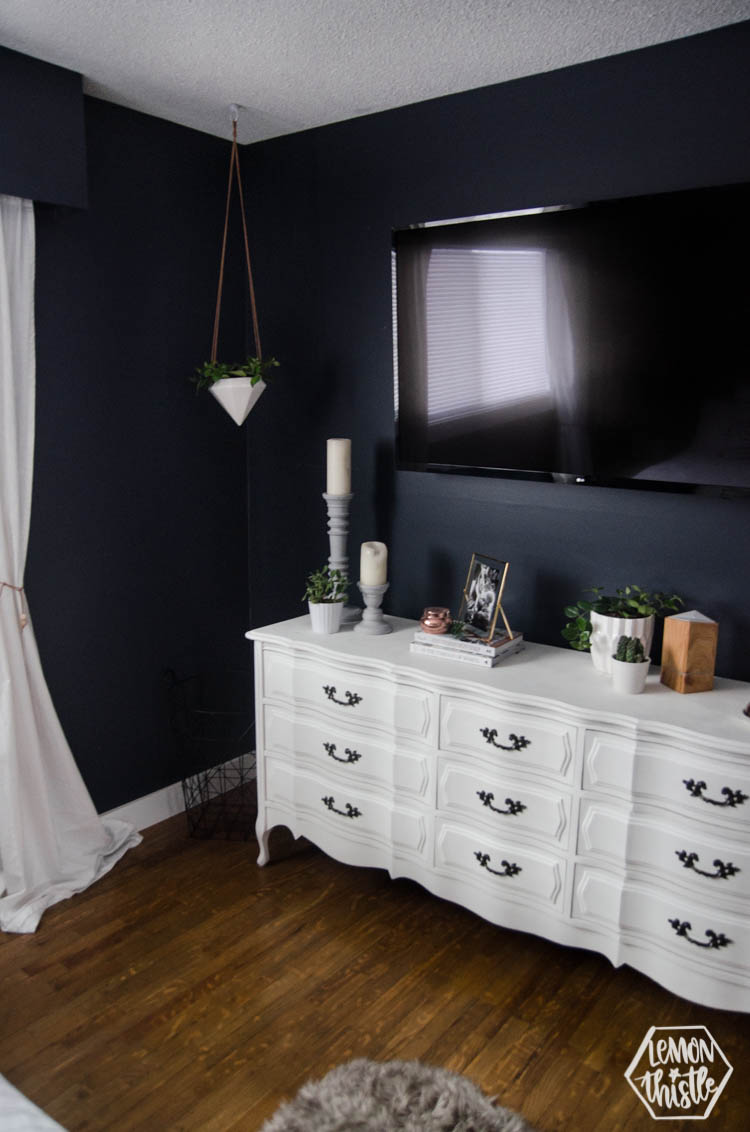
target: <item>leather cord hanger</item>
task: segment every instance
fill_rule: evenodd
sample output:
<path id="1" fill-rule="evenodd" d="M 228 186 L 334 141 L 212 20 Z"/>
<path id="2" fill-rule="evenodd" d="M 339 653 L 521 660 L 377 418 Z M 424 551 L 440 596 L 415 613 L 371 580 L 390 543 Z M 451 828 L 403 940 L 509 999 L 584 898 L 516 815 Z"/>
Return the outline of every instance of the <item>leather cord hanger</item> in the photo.
<path id="1" fill-rule="evenodd" d="M 224 275 L 230 207 L 234 176 L 236 176 L 243 232 L 245 256 L 247 269 L 256 358 L 262 359 L 256 303 L 250 256 L 243 192 L 237 142 L 237 120 L 235 115 L 232 122 L 233 135 L 229 169 L 229 176 L 225 212 L 225 218 L 221 250 L 220 268 L 210 360 L 214 363 L 217 359 L 220 316 Z"/>

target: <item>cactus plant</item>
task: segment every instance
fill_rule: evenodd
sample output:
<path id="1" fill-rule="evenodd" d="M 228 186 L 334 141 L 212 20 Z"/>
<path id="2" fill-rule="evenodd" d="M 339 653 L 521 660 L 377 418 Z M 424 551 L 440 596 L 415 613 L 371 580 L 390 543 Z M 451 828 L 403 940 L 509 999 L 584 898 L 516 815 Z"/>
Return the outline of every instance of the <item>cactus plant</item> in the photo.
<path id="1" fill-rule="evenodd" d="M 643 662 L 646 658 L 644 652 L 643 644 L 640 638 L 622 635 L 619 639 L 613 658 L 619 661 L 623 661 L 629 663 L 638 663 Z"/>

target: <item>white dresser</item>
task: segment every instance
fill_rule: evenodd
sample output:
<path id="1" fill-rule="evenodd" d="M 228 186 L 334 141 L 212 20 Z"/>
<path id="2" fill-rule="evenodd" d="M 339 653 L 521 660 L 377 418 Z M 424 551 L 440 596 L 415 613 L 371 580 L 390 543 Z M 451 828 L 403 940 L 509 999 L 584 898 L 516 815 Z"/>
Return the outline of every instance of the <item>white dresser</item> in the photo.
<path id="1" fill-rule="evenodd" d="M 313 635 L 307 616 L 247 633 L 255 643 L 259 865 L 268 863 L 268 831 L 281 824 L 344 863 L 385 868 L 393 877 L 404 876 L 498 924 L 603 953 L 616 965 L 629 964 L 680 996 L 708 1006 L 750 1012 L 750 719 L 742 714 L 750 698 L 750 684 L 718 679 L 714 691 L 682 696 L 661 685 L 655 671 L 641 696 L 616 695 L 585 654 L 531 643 L 493 669 L 411 654 L 408 647 L 417 623 L 391 617 L 393 634 L 369 637 L 346 628 L 334 636 Z"/>

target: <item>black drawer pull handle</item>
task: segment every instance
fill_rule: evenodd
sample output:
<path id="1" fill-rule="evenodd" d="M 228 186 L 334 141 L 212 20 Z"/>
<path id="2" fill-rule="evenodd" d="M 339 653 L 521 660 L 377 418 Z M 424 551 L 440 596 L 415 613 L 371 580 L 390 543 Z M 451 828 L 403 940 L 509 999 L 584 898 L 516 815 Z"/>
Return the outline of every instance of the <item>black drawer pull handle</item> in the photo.
<path id="1" fill-rule="evenodd" d="M 358 808 L 353 806 L 349 803 L 345 803 L 347 809 L 343 810 L 335 808 L 335 799 L 330 796 L 320 799 L 330 811 L 345 817 L 352 818 L 356 818 L 362 816 L 361 812 Z"/>
<path id="2" fill-rule="evenodd" d="M 519 801 L 514 801 L 509 798 L 505 798 L 505 803 L 509 808 L 504 810 L 492 805 L 494 798 L 494 793 L 483 791 L 478 791 L 477 794 L 484 806 L 496 813 L 502 815 L 509 815 L 514 816 L 520 813 L 526 809 L 526 805 Z"/>
<path id="3" fill-rule="evenodd" d="M 676 918 L 668 921 L 671 926 L 675 931 L 677 935 L 685 938 L 691 943 L 699 947 L 706 949 L 718 949 L 727 946 L 734 942 L 723 934 L 725 933 L 717 933 L 710 929 L 704 933 L 708 938 L 708 942 L 703 942 L 692 937 L 687 933 L 693 929 L 690 922 L 680 920 Z"/>
<path id="4" fill-rule="evenodd" d="M 531 741 L 522 736 L 518 736 L 511 733 L 508 737 L 512 745 L 508 746 L 496 742 L 497 729 L 490 729 L 485 727 L 479 730 L 487 742 L 497 748 L 507 751 L 519 751 L 531 745 Z"/>
<path id="5" fill-rule="evenodd" d="M 326 694 L 327 698 L 333 702 L 343 706 L 355 706 L 362 701 L 362 697 L 358 694 L 347 691 L 344 694 L 346 698 L 344 700 L 336 699 L 336 692 L 337 690 L 335 686 L 326 685 L 322 687 Z"/>
<path id="6" fill-rule="evenodd" d="M 724 863 L 718 859 L 714 860 L 713 864 L 717 871 L 712 873 L 708 872 L 696 867 L 699 857 L 697 853 L 681 850 L 675 852 L 685 868 L 691 869 L 696 873 L 702 876 L 712 879 L 726 879 L 742 871 L 731 863 Z"/>
<path id="7" fill-rule="evenodd" d="M 490 858 L 489 854 L 475 851 L 474 855 L 481 867 L 494 875 L 501 877 L 512 877 L 517 875 L 523 870 L 515 863 L 510 863 L 505 860 L 502 861 L 503 871 L 493 870 L 489 865 Z"/>
<path id="8" fill-rule="evenodd" d="M 703 792 L 706 788 L 706 783 L 703 781 L 696 782 L 693 778 L 682 781 L 691 796 L 699 798 L 706 803 L 722 807 L 735 807 L 743 804 L 748 799 L 748 795 L 739 790 L 733 790 L 728 787 L 723 787 L 721 792 L 725 797 L 724 801 L 720 801 L 716 799 L 704 796 Z"/>
<path id="9" fill-rule="evenodd" d="M 328 755 L 333 759 L 341 763 L 349 764 L 357 762 L 363 756 L 358 752 L 345 747 L 346 759 L 335 754 L 337 744 L 324 742 L 323 745 Z"/>

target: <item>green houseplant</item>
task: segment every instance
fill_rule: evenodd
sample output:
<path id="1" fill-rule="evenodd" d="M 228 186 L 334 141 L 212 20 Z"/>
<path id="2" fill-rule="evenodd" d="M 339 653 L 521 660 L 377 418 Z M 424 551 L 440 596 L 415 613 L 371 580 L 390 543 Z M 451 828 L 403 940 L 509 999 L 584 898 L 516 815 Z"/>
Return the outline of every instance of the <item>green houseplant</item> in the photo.
<path id="1" fill-rule="evenodd" d="M 348 580 L 345 573 L 327 564 L 308 575 L 306 587 L 302 599 L 307 600 L 313 631 L 328 634 L 337 632 L 340 627 L 348 589 Z"/>
<path id="2" fill-rule="evenodd" d="M 252 386 L 269 379 L 271 370 L 279 366 L 279 362 L 274 358 L 263 360 L 254 356 L 249 356 L 245 362 L 235 363 L 224 363 L 216 361 L 208 361 L 198 368 L 190 379 L 196 386 L 197 391 L 206 388 L 210 388 L 218 381 L 238 377 L 249 378 Z"/>
<path id="3" fill-rule="evenodd" d="M 620 636 L 639 637 L 643 643 L 644 651 L 647 656 L 651 646 L 655 618 L 678 610 L 684 603 L 680 595 L 646 590 L 636 584 L 615 589 L 614 595 L 605 593 L 602 587 L 590 587 L 584 592 L 592 594 L 591 600 L 583 599 L 565 607 L 566 624 L 562 630 L 562 636 L 572 648 L 582 651 L 590 651 L 595 670 L 610 673 L 612 668 L 612 656 Z"/>

